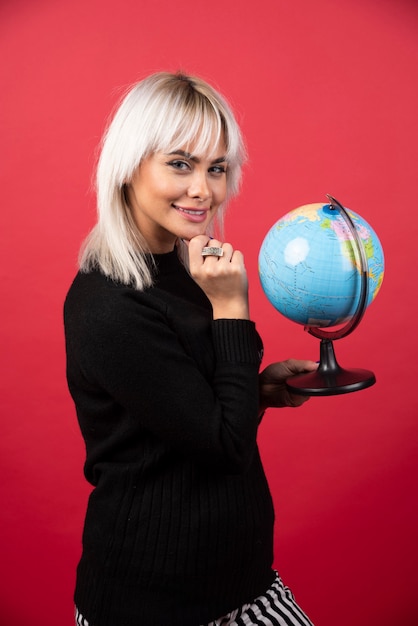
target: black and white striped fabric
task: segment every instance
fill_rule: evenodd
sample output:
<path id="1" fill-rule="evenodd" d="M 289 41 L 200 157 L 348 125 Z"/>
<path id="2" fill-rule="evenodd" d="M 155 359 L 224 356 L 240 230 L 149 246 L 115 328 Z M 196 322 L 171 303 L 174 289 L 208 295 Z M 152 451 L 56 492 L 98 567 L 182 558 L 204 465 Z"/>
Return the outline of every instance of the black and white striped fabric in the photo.
<path id="1" fill-rule="evenodd" d="M 75 620 L 76 626 L 89 626 L 89 622 L 81 615 L 77 608 L 75 610 Z"/>
<path id="2" fill-rule="evenodd" d="M 284 585 L 278 574 L 276 574 L 276 578 L 266 593 L 254 600 L 251 604 L 247 604 L 229 614 L 210 623 L 208 626 L 313 626 L 312 622 L 297 604 L 293 595 L 290 589 Z"/>
<path id="3" fill-rule="evenodd" d="M 293 595 L 290 589 L 284 585 L 277 573 L 273 583 L 264 595 L 260 596 L 251 603 L 245 605 L 222 617 L 211 622 L 208 626 L 313 626 L 313 624 L 302 610 L 297 604 Z M 76 608 L 76 626 L 93 626 L 81 615 Z"/>

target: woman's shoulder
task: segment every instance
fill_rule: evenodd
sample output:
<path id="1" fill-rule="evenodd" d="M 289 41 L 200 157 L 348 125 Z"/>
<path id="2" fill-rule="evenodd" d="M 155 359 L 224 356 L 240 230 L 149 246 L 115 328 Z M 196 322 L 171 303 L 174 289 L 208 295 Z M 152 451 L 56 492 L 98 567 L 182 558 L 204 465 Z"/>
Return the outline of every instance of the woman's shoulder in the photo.
<path id="1" fill-rule="evenodd" d="M 147 308 L 164 310 L 165 304 L 155 295 L 153 287 L 140 291 L 131 286 L 113 280 L 98 270 L 93 270 L 89 272 L 78 272 L 73 281 L 66 295 L 64 306 L 64 313 L 67 318 L 73 316 L 99 320 L 103 318 L 109 319 L 113 318 L 120 320 L 133 309 L 138 313 L 142 305 Z"/>
<path id="2" fill-rule="evenodd" d="M 73 309 L 78 310 L 88 307 L 90 309 L 100 308 L 105 302 L 109 304 L 124 286 L 113 281 L 98 270 L 94 270 L 87 272 L 79 271 L 76 275 L 68 290 L 65 300 L 64 309 L 69 310 Z"/>
<path id="3" fill-rule="evenodd" d="M 138 299 L 148 298 L 152 292 L 147 287 L 143 290 L 138 290 L 129 284 L 125 284 L 110 277 L 105 275 L 102 271 L 93 269 L 87 272 L 79 271 L 76 275 L 67 293 L 67 299 L 75 298 L 79 299 L 84 298 L 88 300 L 96 300 L 102 298 L 108 299 L 111 295 L 116 298 L 131 295 Z"/>
<path id="4" fill-rule="evenodd" d="M 102 271 L 93 269 L 89 271 L 78 271 L 68 291 L 68 296 L 72 296 L 75 295 L 79 297 L 83 295 L 94 294 L 96 296 L 101 293 L 107 293 L 111 290 L 116 290 L 126 288 L 128 288 L 128 286 L 116 281 L 105 275 Z"/>

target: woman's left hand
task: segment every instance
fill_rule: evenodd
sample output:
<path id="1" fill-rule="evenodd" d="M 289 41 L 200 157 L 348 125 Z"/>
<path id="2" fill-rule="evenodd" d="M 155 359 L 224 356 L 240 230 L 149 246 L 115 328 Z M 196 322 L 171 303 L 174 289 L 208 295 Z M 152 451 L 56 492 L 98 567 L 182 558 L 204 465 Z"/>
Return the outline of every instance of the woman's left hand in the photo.
<path id="1" fill-rule="evenodd" d="M 205 235 L 200 235 L 195 237 L 188 242 L 189 262 L 190 273 L 198 285 L 202 288 L 212 305 L 214 319 L 223 318 L 249 319 L 248 290 L 248 283 L 243 254 L 239 251 L 234 249 L 231 244 L 214 239 L 210 239 Z M 202 256 L 202 249 L 206 246 L 213 246 L 217 248 L 222 248 L 222 256 Z"/>
<path id="2" fill-rule="evenodd" d="M 285 382 L 287 378 L 298 373 L 315 371 L 319 366 L 316 362 L 308 360 L 303 360 L 289 359 L 284 361 L 271 364 L 262 371 L 259 376 L 260 402 L 260 413 L 269 407 L 298 407 L 308 400 L 309 396 L 298 395 L 290 392 L 286 386 Z"/>

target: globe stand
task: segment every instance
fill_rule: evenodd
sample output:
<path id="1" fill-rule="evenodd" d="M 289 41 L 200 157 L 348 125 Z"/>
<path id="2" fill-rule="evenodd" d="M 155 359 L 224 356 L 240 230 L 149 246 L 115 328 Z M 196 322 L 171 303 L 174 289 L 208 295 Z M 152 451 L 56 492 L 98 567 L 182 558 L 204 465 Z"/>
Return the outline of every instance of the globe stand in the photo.
<path id="1" fill-rule="evenodd" d="M 357 247 L 361 270 L 361 288 L 359 300 L 355 313 L 347 324 L 339 330 L 328 332 L 315 327 L 304 327 L 310 334 L 321 340 L 320 347 L 320 359 L 318 369 L 314 372 L 289 377 L 285 382 L 290 391 L 299 395 L 320 396 L 343 394 L 361 390 L 372 386 L 376 381 L 374 373 L 370 371 L 361 369 L 344 369 L 338 363 L 335 356 L 333 341 L 347 336 L 357 327 L 361 320 L 367 307 L 368 287 L 368 264 L 365 252 L 356 228 L 350 216 L 341 204 L 327 193 L 330 202 L 329 209 L 338 210 L 349 228 Z"/>
<path id="2" fill-rule="evenodd" d="M 286 384 L 289 390 L 300 395 L 322 395 L 320 396 L 342 394 L 361 390 L 371 386 L 376 382 L 375 375 L 370 371 L 362 369 L 344 369 L 338 363 L 335 356 L 333 342 L 329 339 L 322 339 L 320 346 L 320 363 L 318 368 L 315 372 L 293 376 L 287 379 Z"/>

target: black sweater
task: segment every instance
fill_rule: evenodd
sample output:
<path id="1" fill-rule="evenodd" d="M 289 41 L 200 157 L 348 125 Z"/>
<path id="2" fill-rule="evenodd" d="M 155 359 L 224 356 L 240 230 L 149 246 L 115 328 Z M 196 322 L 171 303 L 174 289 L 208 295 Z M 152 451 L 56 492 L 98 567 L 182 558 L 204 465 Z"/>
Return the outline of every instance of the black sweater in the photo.
<path id="1" fill-rule="evenodd" d="M 114 282 L 97 272 L 78 274 L 66 297 L 65 316 L 68 382 L 86 446 L 85 478 L 95 487 L 90 495 L 83 536 L 83 551 L 77 573 L 75 603 L 92 626 L 200 626 L 252 600 L 266 590 L 272 581 L 273 505 L 256 444 L 258 421 L 258 371 L 262 346 L 253 322 L 245 320 L 213 320 L 209 300 L 181 265 L 175 252 L 155 256 L 159 270 L 155 286 L 142 292 Z"/>

